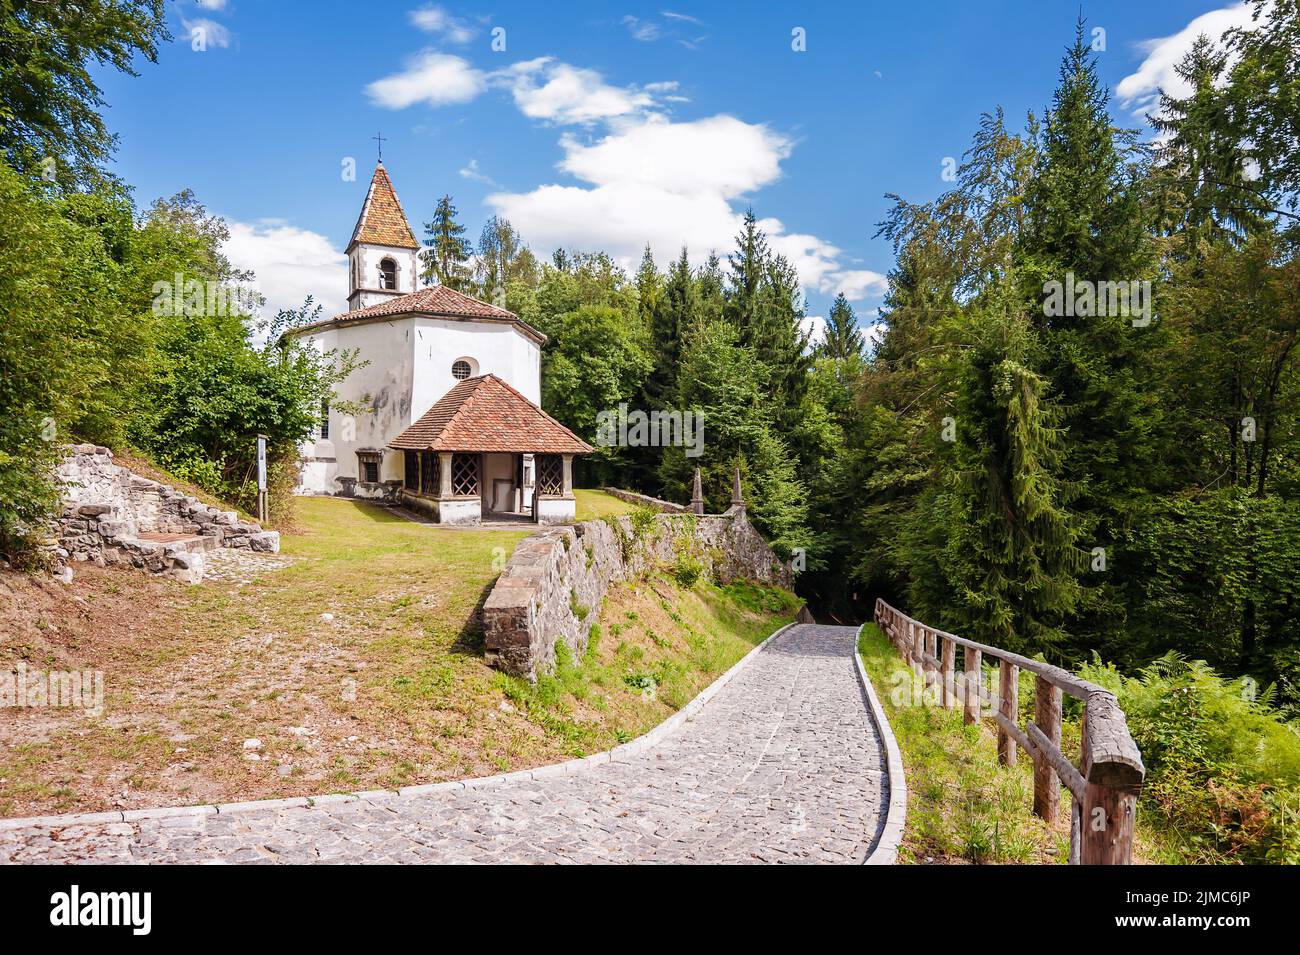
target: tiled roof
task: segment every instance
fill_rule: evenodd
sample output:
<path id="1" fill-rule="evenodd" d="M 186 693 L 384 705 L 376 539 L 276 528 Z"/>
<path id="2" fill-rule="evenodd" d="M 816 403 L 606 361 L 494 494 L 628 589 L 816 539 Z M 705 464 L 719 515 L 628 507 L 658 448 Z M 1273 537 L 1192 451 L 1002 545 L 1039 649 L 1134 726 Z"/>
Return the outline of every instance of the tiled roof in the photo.
<path id="1" fill-rule="evenodd" d="M 389 448 L 414 451 L 507 452 L 569 454 L 591 453 L 594 449 L 494 374 L 486 374 L 461 381 L 436 403 L 418 420 L 389 443 Z"/>
<path id="2" fill-rule="evenodd" d="M 340 314 L 336 318 L 346 320 L 416 312 L 457 317 L 490 318 L 518 320 L 512 312 L 464 294 L 442 285 L 435 285 L 422 288 L 410 293 L 390 298 L 367 307 Z"/>
<path id="3" fill-rule="evenodd" d="M 361 213 L 357 221 L 349 246 L 359 242 L 372 243 L 408 249 L 421 248 L 406 218 L 391 181 L 381 161 L 374 172 Z"/>
<path id="4" fill-rule="evenodd" d="M 466 320 L 480 319 L 513 322 L 539 343 L 546 341 L 546 336 L 511 312 L 440 285 L 421 288 L 414 292 L 389 298 L 364 308 L 348 311 L 318 322 L 288 330 L 284 335 L 295 336 L 329 326 L 344 326 L 354 322 L 408 314 L 420 314 Z"/>

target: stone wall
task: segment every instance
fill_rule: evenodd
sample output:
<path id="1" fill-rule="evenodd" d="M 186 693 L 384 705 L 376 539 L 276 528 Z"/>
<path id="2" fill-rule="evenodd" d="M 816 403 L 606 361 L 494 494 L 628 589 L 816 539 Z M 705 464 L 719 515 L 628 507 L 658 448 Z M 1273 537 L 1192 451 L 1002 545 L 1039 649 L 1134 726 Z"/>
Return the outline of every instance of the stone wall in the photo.
<path id="1" fill-rule="evenodd" d="M 572 526 L 544 530 L 520 542 L 482 609 L 488 662 L 507 672 L 532 679 L 554 667 L 556 640 L 563 639 L 578 656 L 585 650 L 591 626 L 597 621 L 603 599 L 611 585 L 659 565 L 673 566 L 684 556 L 700 561 L 705 574 L 722 585 L 741 578 L 793 587 L 793 575 L 748 521 L 743 508 L 734 508 L 723 515 L 656 514 L 653 526 L 639 533 L 629 516 L 580 523 Z"/>
<path id="2" fill-rule="evenodd" d="M 193 583 L 203 578 L 204 553 L 218 547 L 240 548 L 268 552 L 279 551 L 279 534 L 254 523 L 241 521 L 236 512 L 220 510 L 159 482 L 146 479 L 115 463 L 109 449 L 86 444 L 72 446 L 56 471 L 63 490 L 64 509 L 58 521 L 54 544 L 61 571 L 71 562 L 130 565 L 151 573 L 164 574 Z"/>
<path id="3" fill-rule="evenodd" d="M 646 495 L 620 489 L 607 487 L 602 489 L 605 493 L 624 501 L 636 505 L 649 507 L 654 510 L 665 513 L 687 513 L 690 509 L 685 506 L 666 501 Z"/>

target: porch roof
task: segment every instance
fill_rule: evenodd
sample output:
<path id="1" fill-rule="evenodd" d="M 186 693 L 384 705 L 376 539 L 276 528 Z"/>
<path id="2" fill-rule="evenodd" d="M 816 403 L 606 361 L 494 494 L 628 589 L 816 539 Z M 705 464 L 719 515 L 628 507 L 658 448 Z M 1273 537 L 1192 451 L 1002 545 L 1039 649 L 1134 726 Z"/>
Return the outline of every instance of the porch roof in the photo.
<path id="1" fill-rule="evenodd" d="M 429 409 L 422 417 L 392 440 L 387 447 L 398 450 L 470 452 L 510 452 L 556 454 L 590 454 L 594 449 L 497 376 L 486 374 L 461 381 Z"/>

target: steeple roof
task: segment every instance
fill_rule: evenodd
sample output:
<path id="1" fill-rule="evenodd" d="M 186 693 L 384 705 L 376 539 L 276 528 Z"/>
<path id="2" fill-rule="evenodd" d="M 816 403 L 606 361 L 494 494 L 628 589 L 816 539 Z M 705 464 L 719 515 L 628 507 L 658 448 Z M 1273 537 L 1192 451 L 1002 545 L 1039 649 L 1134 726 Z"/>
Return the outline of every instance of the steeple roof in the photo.
<path id="1" fill-rule="evenodd" d="M 370 243 L 406 249 L 419 249 L 420 245 L 409 224 L 388 174 L 380 160 L 372 177 L 365 201 L 348 246 L 349 251 L 356 243 Z"/>

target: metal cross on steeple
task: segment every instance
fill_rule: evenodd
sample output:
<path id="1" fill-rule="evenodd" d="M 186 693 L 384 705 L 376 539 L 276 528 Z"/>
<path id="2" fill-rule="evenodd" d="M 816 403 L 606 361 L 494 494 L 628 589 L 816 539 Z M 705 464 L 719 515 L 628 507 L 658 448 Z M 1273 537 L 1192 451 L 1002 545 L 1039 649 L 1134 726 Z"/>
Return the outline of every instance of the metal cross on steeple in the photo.
<path id="1" fill-rule="evenodd" d="M 371 137 L 378 142 L 378 159 L 382 164 L 382 142 L 386 139 L 382 135 L 382 133 L 378 133 L 375 137 Z"/>

